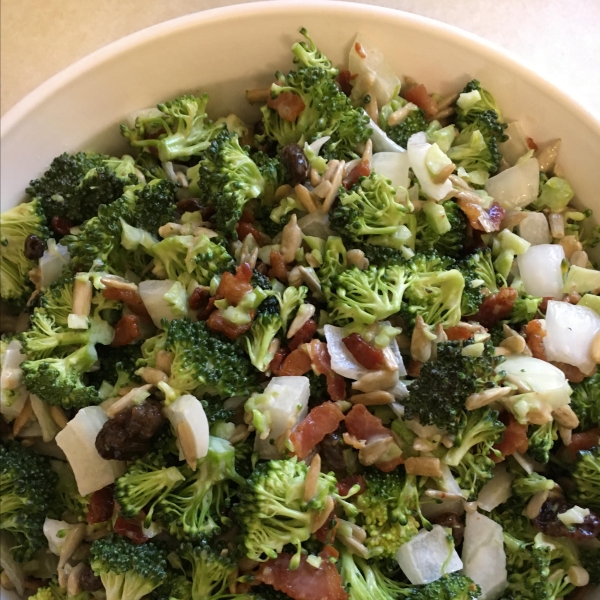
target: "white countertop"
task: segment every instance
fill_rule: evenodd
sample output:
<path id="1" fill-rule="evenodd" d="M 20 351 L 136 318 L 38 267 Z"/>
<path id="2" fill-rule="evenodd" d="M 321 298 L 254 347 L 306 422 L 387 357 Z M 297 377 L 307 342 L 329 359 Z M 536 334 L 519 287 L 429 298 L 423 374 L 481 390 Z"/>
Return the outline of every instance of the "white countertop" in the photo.
<path id="1" fill-rule="evenodd" d="M 600 36 L 597 31 L 600 20 L 600 3 L 596 0 L 526 0 L 363 0 L 363 2 L 404 10 L 439 20 L 463 28 L 503 47 L 555 84 L 571 93 L 585 107 L 600 119 Z M 237 3 L 223 0 L 1 0 L 0 38 L 1 42 L 1 109 L 2 115 L 28 93 L 51 76 L 93 51 L 130 33 L 165 20 L 202 10 Z"/>

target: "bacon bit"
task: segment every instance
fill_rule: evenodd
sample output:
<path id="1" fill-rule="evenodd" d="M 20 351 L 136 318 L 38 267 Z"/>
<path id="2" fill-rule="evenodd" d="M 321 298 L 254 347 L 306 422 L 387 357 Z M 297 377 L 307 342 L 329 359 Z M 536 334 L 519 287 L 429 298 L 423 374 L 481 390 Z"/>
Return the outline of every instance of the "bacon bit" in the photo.
<path id="1" fill-rule="evenodd" d="M 339 551 L 334 547 L 329 544 L 326 544 L 323 548 L 320 554 L 321 557 L 326 558 L 331 558 L 338 559 L 340 555 Z"/>
<path id="2" fill-rule="evenodd" d="M 526 143 L 527 147 L 531 150 L 537 151 L 538 150 L 538 146 L 537 145 L 531 137 L 527 137 L 526 139 Z"/>
<path id="3" fill-rule="evenodd" d="M 415 360 L 411 358 L 407 366 L 407 375 L 411 377 L 416 378 L 420 376 L 420 372 L 423 365 L 423 362 Z"/>
<path id="4" fill-rule="evenodd" d="M 309 319 L 296 333 L 289 341 L 288 346 L 290 350 L 294 350 L 298 348 L 302 344 L 310 342 L 316 332 L 318 327 L 317 323 L 313 319 Z"/>
<path id="5" fill-rule="evenodd" d="M 500 224 L 506 215 L 506 211 L 502 206 L 495 202 L 491 206 L 487 211 L 479 204 L 471 201 L 465 198 L 459 198 L 457 203 L 468 219 L 471 226 L 474 230 L 482 231 L 488 233 L 499 230 Z"/>
<path id="6" fill-rule="evenodd" d="M 287 282 L 288 273 L 287 269 L 286 264 L 281 253 L 275 251 L 271 251 L 270 256 L 271 268 L 268 274 L 270 278 L 276 278 L 283 282 Z"/>
<path id="7" fill-rule="evenodd" d="M 314 534 L 317 540 L 323 544 L 331 544 L 334 542 L 338 527 L 339 527 L 339 520 L 335 518 L 335 507 L 330 514 L 328 518 L 321 528 L 317 530 Z M 332 520 L 333 522 L 333 528 L 332 525 Z"/>
<path id="8" fill-rule="evenodd" d="M 398 466 L 405 463 L 405 457 L 402 454 L 388 461 L 381 461 L 374 464 L 380 470 L 387 473 L 394 471 Z"/>
<path id="9" fill-rule="evenodd" d="M 337 82 L 341 90 L 346 96 L 350 96 L 352 91 L 352 87 L 351 82 L 356 76 L 356 75 L 353 76 L 349 70 L 344 70 L 339 72 L 337 79 Z"/>
<path id="10" fill-rule="evenodd" d="M 338 406 L 332 402 L 324 402 L 324 403 L 312 409 L 307 416 L 290 436 L 290 440 L 294 448 L 294 454 L 300 459 L 306 458 L 317 444 L 321 442 L 327 435 L 336 431 L 341 421 L 344 421 L 344 415 Z"/>
<path id="11" fill-rule="evenodd" d="M 546 335 L 546 331 L 543 329 L 541 321 L 537 319 L 534 319 L 527 324 L 525 332 L 526 342 L 534 358 L 546 361 L 547 359 L 543 340 Z"/>
<path id="12" fill-rule="evenodd" d="M 580 369 L 575 366 L 562 362 L 553 361 L 549 361 L 552 365 L 556 367 L 562 371 L 567 379 L 571 383 L 580 383 L 587 377 Z"/>
<path id="13" fill-rule="evenodd" d="M 509 412 L 505 412 L 500 416 L 500 420 L 507 426 L 502 435 L 502 440 L 492 447 L 501 452 L 503 458 L 500 459 L 492 453 L 491 457 L 495 462 L 499 462 L 508 456 L 516 452 L 525 453 L 528 447 L 527 426 L 519 424 L 513 415 Z"/>
<path id="14" fill-rule="evenodd" d="M 423 84 L 419 84 L 413 86 L 406 90 L 404 96 L 407 101 L 411 102 L 423 110 L 429 116 L 435 116 L 439 110 L 437 104 L 428 93 L 426 88 Z"/>
<path id="15" fill-rule="evenodd" d="M 330 398 L 335 401 L 338 401 L 346 399 L 346 383 L 344 378 L 340 375 L 332 371 L 326 374 L 327 391 Z"/>
<path id="16" fill-rule="evenodd" d="M 281 119 L 291 122 L 295 122 L 298 117 L 305 109 L 305 103 L 299 95 L 288 91 L 280 93 L 276 98 L 268 97 L 267 104 L 268 107 L 277 111 Z"/>
<path id="17" fill-rule="evenodd" d="M 248 208 L 245 208 L 242 213 L 242 214 L 240 218 L 240 222 L 254 223 L 254 216 L 253 211 Z"/>
<path id="18" fill-rule="evenodd" d="M 129 539 L 134 543 L 139 545 L 147 542 L 149 538 L 145 536 L 139 523 L 119 516 L 116 520 L 113 526 L 113 531 L 117 534 Z"/>
<path id="19" fill-rule="evenodd" d="M 210 297 L 204 306 L 200 306 L 197 313 L 197 319 L 201 321 L 206 321 L 215 310 L 215 302 L 220 298 L 216 297 Z"/>
<path id="20" fill-rule="evenodd" d="M 110 345 L 112 347 L 120 347 L 128 345 L 138 338 L 140 336 L 140 332 L 137 315 L 132 314 L 122 316 L 117 322 L 114 327 L 114 337 Z"/>
<path id="21" fill-rule="evenodd" d="M 235 276 L 229 272 L 223 273 L 220 283 L 217 289 L 217 295 L 225 299 L 232 305 L 237 305 L 248 292 L 252 291 L 252 287 L 250 283 L 252 275 L 252 268 L 248 263 L 244 263 L 237 267 Z"/>
<path id="22" fill-rule="evenodd" d="M 221 311 L 216 310 L 211 313 L 207 320 L 207 325 L 211 330 L 222 333 L 231 340 L 235 340 L 241 335 L 247 332 L 252 327 L 252 321 L 249 322 L 243 325 L 237 325 L 224 318 Z"/>
<path id="23" fill-rule="evenodd" d="M 343 497 L 347 496 L 354 485 L 359 484 L 360 486 L 360 491 L 355 495 L 360 495 L 366 491 L 366 481 L 363 476 L 359 475 L 352 475 L 337 482 L 336 486 L 339 495 Z"/>
<path id="24" fill-rule="evenodd" d="M 258 244 L 261 245 L 263 237 L 261 233 L 251 222 L 245 221 L 239 221 L 235 228 L 237 233 L 240 240 L 244 240 L 248 234 L 252 234 L 252 235 Z"/>
<path id="25" fill-rule="evenodd" d="M 285 358 L 279 370 L 279 375 L 284 376 L 300 376 L 305 374 L 311 370 L 311 360 L 307 353 L 302 349 L 295 349 Z"/>
<path id="26" fill-rule="evenodd" d="M 147 321 L 151 320 L 148 312 L 138 292 L 130 290 L 115 288 L 105 288 L 102 292 L 103 297 L 110 300 L 120 301 L 127 305 L 131 312 Z"/>
<path id="27" fill-rule="evenodd" d="M 359 179 L 362 177 L 369 177 L 371 171 L 369 165 L 366 163 L 361 161 L 349 172 L 348 176 L 344 179 L 343 184 L 344 188 L 348 190 L 358 183 Z"/>
<path id="28" fill-rule="evenodd" d="M 329 560 L 330 554 L 321 552 L 323 559 L 320 566 L 317 570 L 307 562 L 307 557 L 302 554 L 299 567 L 294 570 L 290 570 L 290 563 L 293 557 L 290 553 L 280 553 L 276 559 L 271 559 L 261 564 L 255 578 L 256 583 L 264 583 L 273 587 L 277 590 L 286 594 L 294 600 L 348 600 L 349 596 L 343 587 L 341 577 L 335 565 Z"/>
<path id="29" fill-rule="evenodd" d="M 448 338 L 448 341 L 463 341 L 468 340 L 472 338 L 475 332 L 469 330 L 467 327 L 455 326 L 444 330 Z"/>
<path id="30" fill-rule="evenodd" d="M 478 312 L 473 318 L 474 321 L 478 321 L 482 326 L 489 329 L 495 325 L 501 320 L 507 318 L 510 314 L 514 306 L 516 300 L 518 296 L 518 292 L 514 288 L 508 287 L 503 287 L 497 293 L 487 296 L 483 301 Z"/>
<path id="31" fill-rule="evenodd" d="M 383 368 L 385 364 L 385 357 L 382 350 L 375 347 L 367 342 L 355 332 L 341 340 L 357 362 L 365 368 L 369 370 L 378 370 Z"/>
<path id="32" fill-rule="evenodd" d="M 327 375 L 327 373 L 331 372 L 331 359 L 328 351 L 327 344 L 316 339 L 312 339 L 308 347 L 308 353 L 311 359 L 315 373 L 318 375 Z"/>
<path id="33" fill-rule="evenodd" d="M 107 521 L 111 519 L 113 514 L 114 505 L 113 486 L 108 486 L 96 491 L 91 494 L 86 517 L 87 524 L 93 524 Z"/>
<path id="34" fill-rule="evenodd" d="M 346 414 L 345 418 L 346 428 L 350 434 L 360 440 L 367 440 L 373 436 L 378 435 L 389 435 L 389 430 L 383 426 L 381 419 L 372 415 L 364 405 L 357 404 Z"/>
<path id="35" fill-rule="evenodd" d="M 274 375 L 279 376 L 281 367 L 286 357 L 289 353 L 287 349 L 283 348 L 279 348 L 276 352 L 273 359 L 270 363 L 269 368 Z"/>
<path id="36" fill-rule="evenodd" d="M 565 456 L 563 457 L 570 462 L 574 462 L 579 451 L 587 450 L 598 445 L 600 441 L 600 437 L 598 428 L 594 428 L 582 433 L 572 434 L 570 445 L 561 449 L 561 454 Z"/>

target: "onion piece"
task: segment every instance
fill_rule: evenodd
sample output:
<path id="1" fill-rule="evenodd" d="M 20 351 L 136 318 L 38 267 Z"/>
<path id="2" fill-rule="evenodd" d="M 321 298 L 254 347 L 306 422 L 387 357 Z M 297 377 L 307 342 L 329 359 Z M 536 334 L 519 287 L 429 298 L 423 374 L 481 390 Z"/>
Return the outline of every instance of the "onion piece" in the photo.
<path id="1" fill-rule="evenodd" d="M 518 120 L 513 122 L 509 123 L 504 132 L 504 133 L 508 138 L 508 140 L 498 145 L 503 157 L 511 166 L 515 165 L 519 158 L 525 155 L 529 150 L 526 140 L 526 135 L 523 129 L 522 123 Z"/>
<path id="2" fill-rule="evenodd" d="M 506 209 L 510 210 L 518 208 L 523 208 L 536 199 L 539 191 L 539 166 L 536 158 L 531 158 L 524 162 L 508 169 L 488 179 L 485 185 L 485 191 Z"/>
<path id="3" fill-rule="evenodd" d="M 76 526 L 65 521 L 46 518 L 43 525 L 43 532 L 48 542 L 48 546 L 50 551 L 57 556 L 59 556 L 61 548 L 64 544 L 66 533 Z"/>
<path id="4" fill-rule="evenodd" d="M 391 181 L 394 188 L 402 187 L 408 189 L 409 181 L 408 169 L 409 171 L 408 153 L 404 152 L 378 152 L 373 155 L 371 161 L 371 170 L 379 173 Z"/>
<path id="5" fill-rule="evenodd" d="M 39 265 L 41 274 L 41 282 L 40 284 L 42 289 L 46 288 L 60 277 L 65 266 L 67 266 L 70 260 L 70 255 L 67 247 L 56 243 L 54 239 L 49 239 L 47 247 L 39 261 Z"/>
<path id="6" fill-rule="evenodd" d="M 391 140 L 383 130 L 371 119 L 370 126 L 372 130 L 371 140 L 373 146 L 373 150 L 375 153 L 384 152 L 404 153 L 406 150 Z"/>
<path id="7" fill-rule="evenodd" d="M 562 362 L 575 366 L 586 374 L 590 373 L 596 364 L 590 354 L 593 337 L 600 331 L 600 316 L 591 309 L 583 306 L 573 305 L 565 302 L 549 301 L 546 313 L 546 336 L 543 341 L 548 360 Z"/>
<path id="8" fill-rule="evenodd" d="M 523 254 L 516 257 L 520 273 L 526 292 L 533 296 L 560 299 L 562 295 L 563 280 L 562 275 L 562 265 L 565 255 L 563 247 L 557 244 L 541 244 L 533 245 Z"/>
<path id="9" fill-rule="evenodd" d="M 156 326 L 162 328 L 162 320 L 165 319 L 169 322 L 183 316 L 177 312 L 165 297 L 179 282 L 168 280 L 152 280 L 142 281 L 139 285 L 139 293 L 146 308 Z M 187 301 L 185 307 L 187 310 Z"/>
<path id="10" fill-rule="evenodd" d="M 21 379 L 22 373 L 19 365 L 28 357 L 21 352 L 22 348 L 20 341 L 12 340 L 6 347 L 5 353 L 0 356 L 1 367 L 0 384 L 0 412 L 6 419 L 9 422 L 15 419 L 20 413 L 28 396 L 28 392 L 22 384 Z"/>
<path id="11" fill-rule="evenodd" d="M 433 145 L 428 143 L 424 132 L 420 132 L 410 137 L 407 144 L 407 151 L 410 166 L 418 180 L 422 190 L 426 196 L 437 201 L 443 200 L 453 189 L 452 182 L 448 179 L 442 183 L 435 183 L 426 166 L 426 156 L 428 151 Z"/>
<path id="12" fill-rule="evenodd" d="M 512 492 L 511 485 L 515 477 L 515 473 L 509 473 L 506 468 L 506 464 L 499 464 L 494 469 L 492 479 L 485 484 L 481 490 L 477 499 L 477 503 L 479 508 L 487 512 L 493 511 L 496 507 L 505 502 L 510 498 Z"/>
<path id="13" fill-rule="evenodd" d="M 321 238 L 326 240 L 329 236 L 333 236 L 336 234 L 330 229 L 329 220 L 329 215 L 318 210 L 302 217 L 297 222 L 304 235 Z"/>
<path id="14" fill-rule="evenodd" d="M 552 240 L 548 223 L 545 213 L 531 212 L 518 224 L 518 235 L 533 245 L 550 244 Z"/>

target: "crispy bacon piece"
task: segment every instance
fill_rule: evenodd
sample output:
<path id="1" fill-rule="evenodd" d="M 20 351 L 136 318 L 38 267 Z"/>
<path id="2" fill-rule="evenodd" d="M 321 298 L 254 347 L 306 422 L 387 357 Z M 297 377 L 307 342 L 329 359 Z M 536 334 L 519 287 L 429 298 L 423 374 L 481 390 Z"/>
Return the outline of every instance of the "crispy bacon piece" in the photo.
<path id="1" fill-rule="evenodd" d="M 236 305 L 242 300 L 246 293 L 252 291 L 252 287 L 250 283 L 252 275 L 252 269 L 248 263 L 244 263 L 237 267 L 235 276 L 229 272 L 223 273 L 220 283 L 217 289 L 217 295 L 226 299 L 231 305 Z"/>
<path id="2" fill-rule="evenodd" d="M 426 88 L 423 84 L 419 84 L 413 86 L 406 90 L 404 95 L 406 100 L 413 103 L 424 111 L 429 116 L 433 116 L 437 114 L 438 110 L 437 104 L 428 93 Z"/>
<path id="3" fill-rule="evenodd" d="M 500 416 L 500 420 L 505 423 L 506 428 L 502 435 L 502 439 L 498 443 L 494 445 L 494 448 L 502 453 L 503 458 L 513 454 L 516 452 L 525 453 L 528 447 L 527 426 L 519 424 L 513 415 L 509 412 L 505 412 Z M 500 462 L 495 455 L 491 455 L 492 460 Z"/>
<path id="4" fill-rule="evenodd" d="M 148 312 L 140 296 L 137 291 L 114 288 L 105 288 L 102 292 L 103 297 L 107 299 L 120 301 L 127 305 L 131 312 L 149 321 L 150 317 Z"/>
<path id="5" fill-rule="evenodd" d="M 340 496 L 345 497 L 348 495 L 351 489 L 354 485 L 359 484 L 361 489 L 356 495 L 362 494 L 366 489 L 366 482 L 363 476 L 359 475 L 352 475 L 337 482 L 336 486 L 338 492 Z"/>
<path id="6" fill-rule="evenodd" d="M 594 428 L 582 433 L 578 433 L 572 434 L 571 443 L 569 446 L 561 448 L 560 454 L 562 459 L 563 458 L 569 462 L 574 462 L 579 451 L 584 450 L 588 450 L 593 447 L 598 445 L 600 441 L 600 437 L 598 428 Z"/>
<path id="7" fill-rule="evenodd" d="M 547 360 L 543 340 L 546 335 L 545 331 L 540 320 L 534 319 L 527 324 L 525 332 L 526 342 L 532 353 L 532 357 L 542 360 Z"/>
<path id="8" fill-rule="evenodd" d="M 339 72 L 336 80 L 341 90 L 346 96 L 350 96 L 352 89 L 351 81 L 355 78 L 349 70 L 344 70 Z"/>
<path id="9" fill-rule="evenodd" d="M 295 349 L 285 358 L 279 370 L 279 376 L 301 376 L 311 370 L 311 360 L 308 354 L 302 349 Z"/>
<path id="10" fill-rule="evenodd" d="M 369 177 L 370 173 L 370 169 L 369 165 L 361 160 L 349 173 L 347 177 L 344 179 L 343 184 L 346 190 L 348 190 L 358 182 L 361 177 Z"/>
<path id="11" fill-rule="evenodd" d="M 514 288 L 508 287 L 503 287 L 497 293 L 487 296 L 483 301 L 478 312 L 472 319 L 478 321 L 483 327 L 490 328 L 497 324 L 501 320 L 507 318 L 510 314 L 514 306 L 516 300 L 518 296 L 518 292 Z"/>
<path id="12" fill-rule="evenodd" d="M 330 370 L 326 375 L 327 392 L 330 398 L 335 401 L 344 400 L 346 397 L 346 383 L 344 378 L 340 375 Z"/>
<path id="13" fill-rule="evenodd" d="M 573 365 L 568 364 L 563 362 L 553 361 L 549 361 L 552 365 L 556 367 L 562 371 L 567 379 L 571 383 L 580 383 L 587 377 L 580 369 Z"/>
<path id="14" fill-rule="evenodd" d="M 361 404 L 357 404 L 346 414 L 345 419 L 346 427 L 349 434 L 360 440 L 367 440 L 373 436 L 380 435 L 389 435 L 390 431 L 383 425 L 381 420 L 370 413 L 366 407 Z"/>
<path id="15" fill-rule="evenodd" d="M 332 402 L 324 402 L 324 403 L 312 409 L 307 416 L 290 436 L 290 440 L 294 448 L 294 453 L 298 458 L 303 459 L 307 457 L 316 445 L 324 439 L 326 435 L 332 433 L 337 430 L 340 422 L 344 420 L 344 415 L 338 406 Z"/>
<path id="16" fill-rule="evenodd" d="M 527 147 L 531 150 L 537 151 L 538 149 L 538 147 L 534 140 L 530 137 L 527 137 L 526 140 Z"/>
<path id="17" fill-rule="evenodd" d="M 330 554 L 322 552 L 322 561 L 320 566 L 317 570 L 307 562 L 307 557 L 302 555 L 298 569 L 290 570 L 290 563 L 293 555 L 286 553 L 280 553 L 276 559 L 272 559 L 262 563 L 255 577 L 256 583 L 265 583 L 286 594 L 294 600 L 348 600 L 349 596 L 343 587 L 341 578 L 335 565 L 329 561 Z"/>
<path id="18" fill-rule="evenodd" d="M 286 357 L 289 353 L 287 349 L 283 348 L 279 348 L 276 352 L 269 366 L 269 368 L 274 375 L 279 376 L 281 367 Z"/>
<path id="19" fill-rule="evenodd" d="M 224 318 L 221 311 L 217 310 L 211 313 L 207 320 L 207 325 L 211 330 L 222 333 L 231 340 L 234 340 L 241 335 L 247 332 L 252 327 L 252 321 L 249 322 L 243 325 L 237 325 Z"/>
<path id="20" fill-rule="evenodd" d="M 114 327 L 114 337 L 110 345 L 112 347 L 120 347 L 128 345 L 138 338 L 140 335 L 138 320 L 137 316 L 133 314 L 129 314 L 121 317 Z"/>
<path id="21" fill-rule="evenodd" d="M 465 198 L 459 198 L 457 203 L 468 219 L 471 226 L 474 230 L 483 231 L 487 233 L 499 230 L 500 224 L 506 215 L 506 211 L 502 206 L 495 202 L 491 206 L 487 211 L 479 204 Z"/>
<path id="22" fill-rule="evenodd" d="M 317 339 L 312 339 L 308 347 L 308 352 L 310 357 L 316 374 L 319 375 L 325 375 L 331 371 L 331 359 L 327 348 L 327 344 Z"/>
<path id="23" fill-rule="evenodd" d="M 270 278 L 276 278 L 283 282 L 287 282 L 288 273 L 285 262 L 281 253 L 275 251 L 271 251 L 270 256 L 271 267 L 268 274 Z"/>
<path id="24" fill-rule="evenodd" d="M 262 242 L 262 235 L 255 226 L 251 222 L 245 221 L 239 221 L 237 225 L 236 224 L 236 229 L 239 239 L 243 241 L 247 236 L 248 234 L 252 234 L 259 246 Z"/>
<path id="25" fill-rule="evenodd" d="M 268 107 L 277 111 L 281 119 L 291 122 L 295 122 L 298 117 L 303 111 L 305 108 L 305 103 L 299 95 L 288 91 L 286 91 L 281 93 L 275 98 L 268 97 L 267 104 Z"/>
<path id="26" fill-rule="evenodd" d="M 298 331 L 289 341 L 288 346 L 290 350 L 294 350 L 303 344 L 311 341 L 313 337 L 316 332 L 318 327 L 317 323 L 313 319 L 309 319 Z"/>
<path id="27" fill-rule="evenodd" d="M 416 378 L 420 376 L 420 372 L 423 364 L 421 361 L 417 361 L 411 358 L 407 366 L 407 375 L 411 377 Z"/>
<path id="28" fill-rule="evenodd" d="M 334 542 L 337 530 L 339 526 L 339 520 L 335 518 L 335 507 L 327 520 L 320 529 L 315 532 L 315 538 L 323 544 L 331 544 Z"/>
<path id="29" fill-rule="evenodd" d="M 119 516 L 114 523 L 113 530 L 116 534 L 120 535 L 129 539 L 134 543 L 139 545 L 147 542 L 149 538 L 144 534 L 140 525 L 140 524 L 133 520 L 122 518 L 124 517 Z"/>
<path id="30" fill-rule="evenodd" d="M 472 338 L 474 334 L 466 327 L 462 327 L 459 325 L 444 330 L 447 336 L 449 341 L 464 341 Z"/>
<path id="31" fill-rule="evenodd" d="M 88 506 L 86 518 L 87 523 L 92 524 L 108 521 L 112 518 L 114 506 L 113 486 L 107 486 L 92 493 L 90 499 Z"/>
<path id="32" fill-rule="evenodd" d="M 372 370 L 382 369 L 385 364 L 385 359 L 383 351 L 366 342 L 360 335 L 355 332 L 341 340 L 357 362 L 367 369 Z"/>

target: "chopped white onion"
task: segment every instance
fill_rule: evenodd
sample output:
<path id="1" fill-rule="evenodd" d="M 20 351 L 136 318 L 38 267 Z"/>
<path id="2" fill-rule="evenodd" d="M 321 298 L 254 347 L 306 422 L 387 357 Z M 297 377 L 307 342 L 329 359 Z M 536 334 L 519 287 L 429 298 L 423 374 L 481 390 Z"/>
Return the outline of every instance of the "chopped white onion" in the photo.
<path id="1" fill-rule="evenodd" d="M 408 171 L 409 169 L 408 152 L 377 152 L 372 156 L 371 165 L 371 169 L 387 178 L 391 181 L 394 188 L 401 187 L 407 189 L 409 184 L 409 178 Z"/>
<path id="2" fill-rule="evenodd" d="M 511 495 L 511 484 L 515 477 L 515 473 L 509 473 L 506 468 L 506 465 L 502 463 L 495 467 L 493 473 L 493 478 L 485 484 L 478 495 L 477 502 L 479 508 L 487 512 L 491 511 L 508 500 Z"/>
<path id="3" fill-rule="evenodd" d="M 21 352 L 22 348 L 20 341 L 13 340 L 7 345 L 5 353 L 1 357 L 0 394 L 0 413 L 10 422 L 20 413 L 28 396 L 28 392 L 22 384 L 22 372 L 19 365 L 28 357 Z"/>
<path id="4" fill-rule="evenodd" d="M 548 223 L 545 213 L 532 212 L 527 214 L 526 218 L 518 225 L 518 235 L 533 245 L 550 244 L 552 240 Z"/>
<path id="5" fill-rule="evenodd" d="M 405 153 L 406 150 L 391 140 L 383 130 L 371 119 L 370 124 L 372 131 L 371 139 L 373 147 L 373 151 L 376 153 L 384 152 Z"/>
<path id="6" fill-rule="evenodd" d="M 517 260 L 522 281 L 526 292 L 533 296 L 560 299 L 562 295 L 563 280 L 562 273 L 562 265 L 565 255 L 563 247 L 558 244 L 538 244 L 529 248 L 526 253 L 518 256 Z"/>
<path id="7" fill-rule="evenodd" d="M 485 185 L 485 191 L 506 209 L 510 210 L 518 208 L 523 208 L 535 200 L 538 194 L 539 186 L 539 167 L 537 159 L 531 158 L 524 162 L 514 166 L 488 179 Z"/>
<path id="8" fill-rule="evenodd" d="M 178 433 L 178 427 L 183 422 L 188 425 L 187 430 L 191 435 L 192 439 L 188 440 L 193 446 L 193 453 L 197 461 L 207 455 L 209 446 L 209 424 L 202 403 L 194 396 L 189 393 L 178 398 L 172 403 L 164 409 L 164 413 L 173 427 L 174 431 Z M 182 445 L 178 438 L 178 443 L 181 451 Z"/>
<path id="9" fill-rule="evenodd" d="M 334 236 L 336 234 L 330 229 L 329 220 L 329 215 L 320 211 L 315 211 L 304 216 L 298 220 L 298 224 L 304 235 L 326 239 L 330 236 Z"/>
<path id="10" fill-rule="evenodd" d="M 309 144 L 309 146 L 314 153 L 318 156 L 320 151 L 325 144 L 330 140 L 331 136 L 324 136 L 320 138 Z"/>
<path id="11" fill-rule="evenodd" d="M 589 374 L 596 364 L 591 357 L 591 347 L 593 338 L 600 330 L 600 317 L 596 312 L 589 308 L 564 302 L 549 301 L 546 313 L 546 336 L 543 341 L 548 360 L 566 363 L 578 367 L 584 374 Z"/>
<path id="12" fill-rule="evenodd" d="M 443 200 L 453 189 L 452 182 L 448 179 L 442 183 L 435 183 L 426 166 L 426 155 L 429 149 L 432 145 L 427 142 L 426 134 L 423 131 L 410 137 L 408 141 L 407 148 L 409 163 L 420 185 L 421 189 L 426 196 L 437 201 Z"/>
<path id="13" fill-rule="evenodd" d="M 41 287 L 43 290 L 60 277 L 64 268 L 70 262 L 70 255 L 67 247 L 60 244 L 56 244 L 55 240 L 49 238 L 47 247 L 39 261 L 41 276 Z"/>
<path id="14" fill-rule="evenodd" d="M 523 129 L 522 123 L 519 121 L 515 121 L 508 124 L 508 125 L 504 132 L 508 139 L 506 142 L 499 144 L 499 148 L 505 160 L 512 166 L 524 155 L 529 151 L 526 140 L 526 135 Z"/>
<path id="15" fill-rule="evenodd" d="M 65 521 L 46 518 L 43 525 L 43 533 L 48 542 L 48 547 L 51 552 L 59 557 L 61 548 L 65 541 L 66 534 L 68 531 L 76 526 Z"/>
<path id="16" fill-rule="evenodd" d="M 166 319 L 169 322 L 177 318 L 181 318 L 181 315 L 174 311 L 167 300 L 165 299 L 165 295 L 170 291 L 177 282 L 168 280 L 152 280 L 142 281 L 139 285 L 139 293 L 146 308 L 155 325 L 160 328 L 162 319 Z"/>

